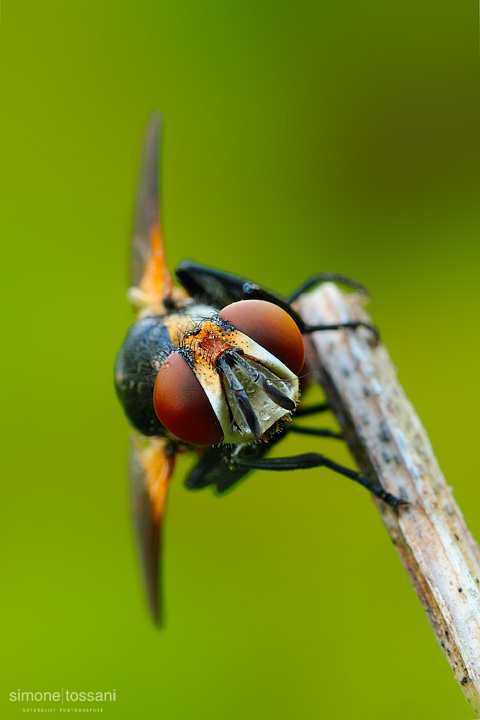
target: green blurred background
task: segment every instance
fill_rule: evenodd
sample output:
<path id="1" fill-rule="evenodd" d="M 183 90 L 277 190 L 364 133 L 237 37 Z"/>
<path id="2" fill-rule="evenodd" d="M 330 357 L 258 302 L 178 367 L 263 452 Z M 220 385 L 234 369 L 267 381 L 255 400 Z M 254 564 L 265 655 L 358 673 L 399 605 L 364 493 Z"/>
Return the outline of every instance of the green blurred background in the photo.
<path id="1" fill-rule="evenodd" d="M 4 478 L 1 717 L 18 717 L 22 707 L 7 700 L 11 690 L 116 690 L 117 702 L 103 708 L 109 717 L 216 720 L 342 718 L 468 719 L 472 717 L 367 493 L 329 473 L 256 474 L 222 500 L 208 492 L 188 493 L 182 486 L 183 461 L 171 489 L 165 544 L 166 629 L 152 627 L 141 591 L 129 524 L 126 483 L 127 425 L 112 389 L 112 361 L 132 318 L 126 299 L 127 251 L 142 133 L 151 109 L 161 108 L 165 113 L 164 224 L 171 267 L 185 257 L 242 273 L 285 293 L 315 270 L 336 270 L 366 282 L 373 296 L 371 308 L 409 395 L 423 420 L 448 480 L 475 536 L 480 537 L 477 431 L 479 204 L 480 181 L 478 11 L 474 2 L 200 2 L 4 2 L 0 26 L 1 59 L 0 174 L 3 309 L 2 474 Z M 339 445 L 319 441 L 317 446 L 345 463 L 353 462 Z M 282 451 L 305 451 L 317 444 L 304 438 L 284 444 Z"/>

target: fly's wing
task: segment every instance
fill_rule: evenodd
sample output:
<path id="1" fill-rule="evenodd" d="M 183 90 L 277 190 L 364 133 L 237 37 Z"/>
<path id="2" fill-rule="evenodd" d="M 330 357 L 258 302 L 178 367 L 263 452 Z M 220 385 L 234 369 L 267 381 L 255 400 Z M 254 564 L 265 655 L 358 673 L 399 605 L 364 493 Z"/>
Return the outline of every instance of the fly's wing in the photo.
<path id="1" fill-rule="evenodd" d="M 231 457 L 237 457 L 245 461 L 255 461 L 262 457 L 279 441 L 285 436 L 289 428 L 283 428 L 269 439 L 268 443 L 263 442 L 249 445 L 238 445 L 234 448 L 220 445 L 211 447 L 206 450 L 185 480 L 186 487 L 190 489 L 200 489 L 214 484 L 217 491 L 221 493 L 229 489 L 236 483 L 245 478 L 250 471 L 248 468 L 236 466 L 234 462 L 230 462 Z"/>
<path id="2" fill-rule="evenodd" d="M 166 264 L 161 225 L 159 183 L 159 156 L 161 140 L 162 118 L 159 113 L 153 113 L 146 131 L 143 144 L 143 154 L 138 186 L 136 209 L 131 247 L 130 272 L 130 280 L 133 290 L 132 303 L 137 304 L 154 304 L 171 295 L 173 290 L 173 283 Z"/>
<path id="3" fill-rule="evenodd" d="M 174 470 L 174 455 L 168 450 L 168 442 L 162 438 L 140 439 L 139 435 L 132 433 L 129 465 L 130 501 L 133 525 L 148 603 L 154 622 L 160 626 L 162 622 L 162 610 L 160 580 L 161 571 L 160 564 L 162 529 L 169 480 Z"/>
<path id="4" fill-rule="evenodd" d="M 243 286 L 250 281 L 241 276 L 197 263 L 192 260 L 186 259 L 181 262 L 175 271 L 180 282 L 190 295 L 200 302 L 222 308 L 231 303 L 243 299 Z"/>

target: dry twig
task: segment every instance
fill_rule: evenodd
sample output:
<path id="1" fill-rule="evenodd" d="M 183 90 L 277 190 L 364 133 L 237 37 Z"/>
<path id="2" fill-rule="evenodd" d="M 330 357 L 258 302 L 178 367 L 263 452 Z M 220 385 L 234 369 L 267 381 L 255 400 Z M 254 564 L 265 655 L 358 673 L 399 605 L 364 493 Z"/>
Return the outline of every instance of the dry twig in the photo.
<path id="1" fill-rule="evenodd" d="M 374 499 L 387 529 L 457 680 L 476 713 L 480 713 L 480 556 L 479 547 L 468 529 L 437 462 L 425 430 L 398 381 L 395 369 L 384 346 L 375 343 L 369 330 L 315 332 L 308 348 L 310 367 L 325 390 L 329 402 L 341 426 L 351 451 L 362 473 L 393 494 L 408 500 L 412 505 L 400 508 L 398 516 L 380 501 Z M 335 285 L 327 284 L 298 300 L 298 308 L 306 322 L 313 325 L 343 322 L 360 319 L 369 321 L 359 295 L 342 293 Z"/>

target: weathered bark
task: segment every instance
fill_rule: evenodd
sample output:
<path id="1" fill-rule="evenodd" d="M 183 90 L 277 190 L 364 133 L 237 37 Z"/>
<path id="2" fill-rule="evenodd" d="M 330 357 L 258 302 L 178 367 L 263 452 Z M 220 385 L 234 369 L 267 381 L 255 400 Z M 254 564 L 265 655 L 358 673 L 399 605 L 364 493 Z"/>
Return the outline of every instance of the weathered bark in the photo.
<path id="1" fill-rule="evenodd" d="M 398 381 L 395 369 L 383 344 L 376 343 L 370 330 L 361 329 L 316 332 L 307 343 L 307 355 L 312 371 L 325 390 L 329 402 L 340 424 L 351 451 L 362 473 L 395 495 L 408 500 L 412 505 L 402 507 L 397 515 L 382 502 L 374 499 L 403 564 L 428 616 L 433 629 L 460 686 L 476 713 L 480 713 L 480 554 L 478 546 L 468 529 L 437 462 L 425 430 Z M 327 284 L 301 298 L 297 304 L 303 318 L 311 325 L 336 323 L 360 319 L 369 321 L 359 294 L 344 294 L 335 285 Z"/>

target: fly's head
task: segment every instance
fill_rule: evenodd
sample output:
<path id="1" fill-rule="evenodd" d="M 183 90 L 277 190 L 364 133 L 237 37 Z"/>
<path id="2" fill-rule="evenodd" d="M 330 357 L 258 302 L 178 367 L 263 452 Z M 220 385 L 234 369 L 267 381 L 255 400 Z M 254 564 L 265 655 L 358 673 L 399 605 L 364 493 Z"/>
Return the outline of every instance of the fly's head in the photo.
<path id="1" fill-rule="evenodd" d="M 154 407 L 160 422 L 178 438 L 194 445 L 246 444 L 267 438 L 280 421 L 289 419 L 299 400 L 299 376 L 304 360 L 304 341 L 295 322 L 285 311 L 272 303 L 259 300 L 244 300 L 227 306 L 217 315 L 200 323 L 184 337 L 178 350 L 170 354 L 160 368 L 154 388 Z"/>

